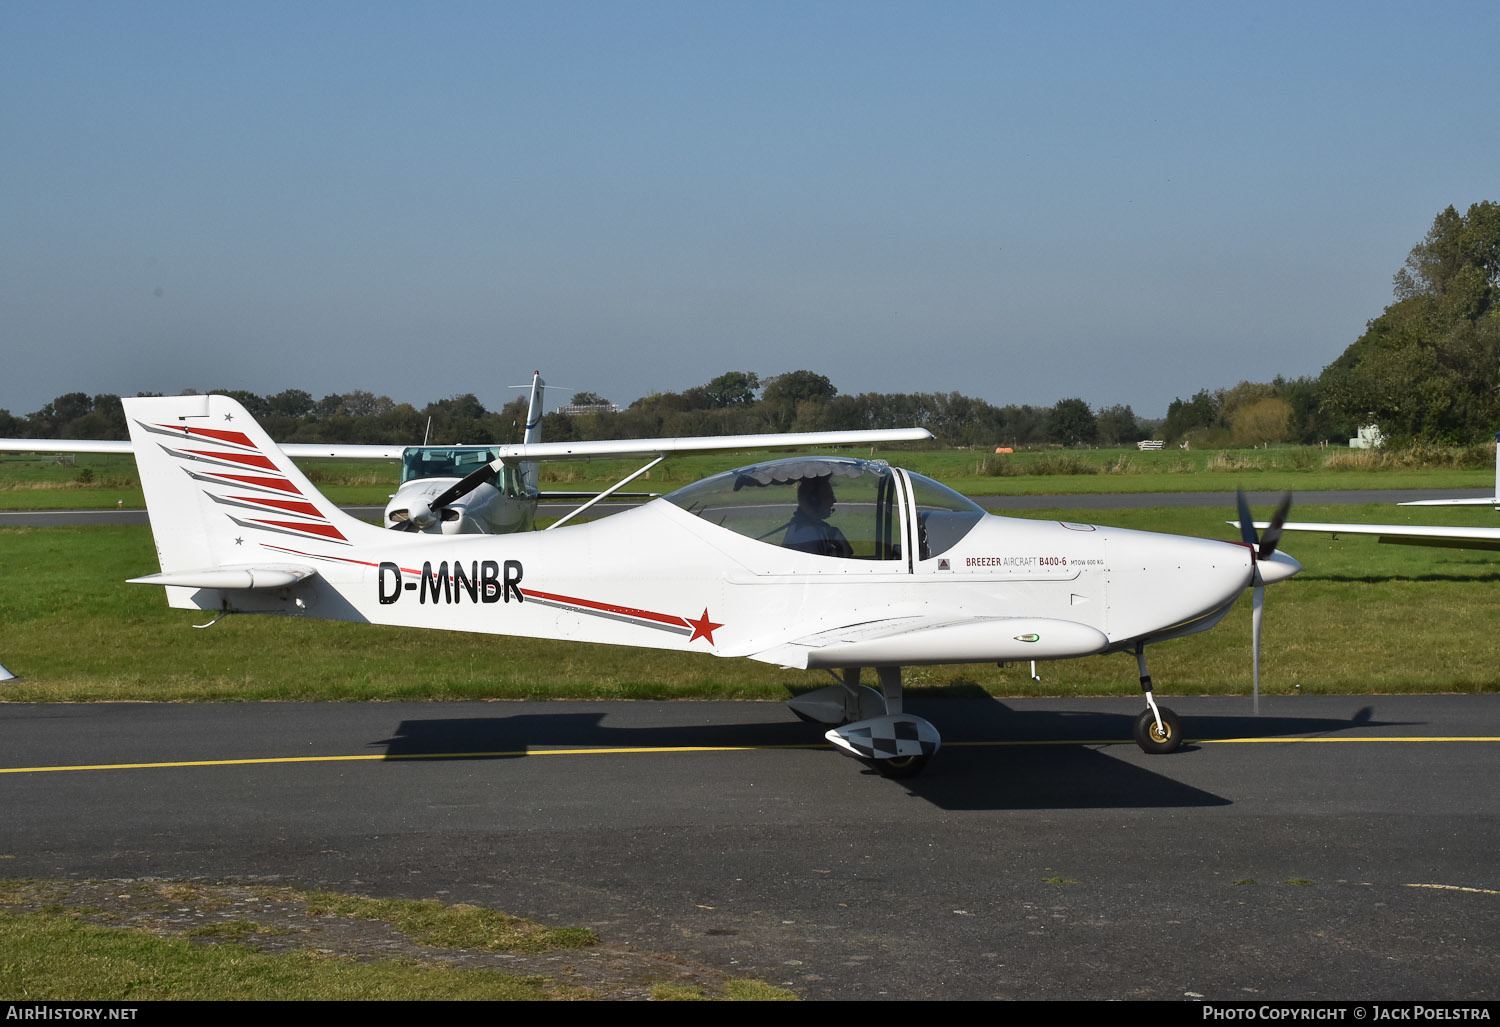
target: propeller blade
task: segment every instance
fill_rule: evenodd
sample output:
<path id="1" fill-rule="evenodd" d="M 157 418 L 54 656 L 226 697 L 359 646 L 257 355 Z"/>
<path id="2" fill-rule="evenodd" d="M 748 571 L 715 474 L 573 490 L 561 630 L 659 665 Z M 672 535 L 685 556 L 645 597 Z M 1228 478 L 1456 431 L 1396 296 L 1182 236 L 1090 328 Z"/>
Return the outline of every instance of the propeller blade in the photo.
<path id="1" fill-rule="evenodd" d="M 1259 716 L 1259 685 L 1262 626 L 1265 586 L 1257 583 L 1253 590 L 1252 621 L 1252 647 L 1253 715 Z"/>
<path id="2" fill-rule="evenodd" d="M 494 472 L 492 464 L 487 463 L 451 486 L 432 501 L 429 505 L 432 511 L 436 513 L 459 498 L 467 494 L 479 485 L 485 482 Z"/>
<path id="3" fill-rule="evenodd" d="M 1260 548 L 1258 555 L 1260 559 L 1267 559 L 1275 552 L 1281 536 L 1283 527 L 1290 509 L 1292 498 L 1291 493 L 1285 493 L 1261 539 Z"/>
<path id="4" fill-rule="evenodd" d="M 1258 540 L 1247 498 L 1241 488 L 1237 488 L 1237 500 L 1239 523 L 1243 542 L 1247 545 L 1254 547 L 1258 544 Z"/>

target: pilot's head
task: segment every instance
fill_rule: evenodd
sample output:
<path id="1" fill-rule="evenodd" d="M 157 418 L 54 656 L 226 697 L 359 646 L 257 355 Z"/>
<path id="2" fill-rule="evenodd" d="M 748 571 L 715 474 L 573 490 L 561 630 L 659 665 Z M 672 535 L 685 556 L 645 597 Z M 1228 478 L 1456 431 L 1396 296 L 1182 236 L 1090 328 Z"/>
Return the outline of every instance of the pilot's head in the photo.
<path id="1" fill-rule="evenodd" d="M 830 475 L 815 477 L 804 477 L 799 481 L 797 494 L 799 511 L 823 521 L 831 514 L 836 497 L 832 488 Z"/>

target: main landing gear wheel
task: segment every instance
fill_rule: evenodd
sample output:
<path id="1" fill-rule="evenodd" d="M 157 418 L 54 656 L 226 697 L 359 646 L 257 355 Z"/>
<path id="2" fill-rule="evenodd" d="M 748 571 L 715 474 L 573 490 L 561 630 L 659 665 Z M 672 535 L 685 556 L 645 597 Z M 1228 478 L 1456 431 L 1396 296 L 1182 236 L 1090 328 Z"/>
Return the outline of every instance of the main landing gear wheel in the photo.
<path id="1" fill-rule="evenodd" d="M 925 768 L 930 757 L 925 755 L 913 755 L 884 759 L 877 759 L 873 761 L 876 768 L 883 776 L 894 779 L 911 778 L 921 773 Z"/>
<path id="2" fill-rule="evenodd" d="M 1134 740 L 1144 752 L 1152 754 L 1164 754 L 1173 752 L 1180 747 L 1182 740 L 1181 721 L 1175 713 L 1166 707 L 1157 707 L 1162 725 L 1158 727 L 1155 714 L 1149 706 L 1135 721 L 1133 731 Z"/>

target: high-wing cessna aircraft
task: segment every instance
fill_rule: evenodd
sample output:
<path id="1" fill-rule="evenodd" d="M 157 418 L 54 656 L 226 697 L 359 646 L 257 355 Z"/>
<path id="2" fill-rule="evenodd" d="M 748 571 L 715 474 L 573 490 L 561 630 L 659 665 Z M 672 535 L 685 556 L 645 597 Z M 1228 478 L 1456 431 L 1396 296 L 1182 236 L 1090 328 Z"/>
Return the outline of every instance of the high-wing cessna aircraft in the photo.
<path id="1" fill-rule="evenodd" d="M 292 458 L 400 460 L 402 469 L 399 486 L 385 507 L 383 525 L 403 531 L 446 535 L 507 533 L 532 529 L 539 499 L 588 499 L 556 523 L 563 523 L 611 495 L 649 470 L 668 456 L 731 450 L 869 445 L 930 439 L 931 433 L 922 428 L 548 443 L 540 441 L 545 382 L 534 373 L 523 442 L 516 445 L 427 445 L 410 447 L 348 444 L 286 444 L 279 449 Z M 538 489 L 538 461 L 583 459 L 638 458 L 652 461 L 601 493 L 543 492 Z M 0 452 L 131 453 L 134 445 L 127 441 L 0 439 Z"/>
<path id="2" fill-rule="evenodd" d="M 549 498 L 589 500 L 551 526 L 559 526 L 608 497 L 670 456 L 731 450 L 867 445 L 932 438 L 924 428 L 548 443 L 540 441 L 544 383 L 538 372 L 533 379 L 523 443 L 517 445 L 408 447 L 404 452 L 401 485 L 386 507 L 384 524 L 401 530 L 450 535 L 481 533 L 497 534 L 531 530 L 538 501 Z M 600 493 L 542 492 L 538 489 L 538 461 L 598 458 L 639 458 L 651 461 Z"/>
<path id="3" fill-rule="evenodd" d="M 1148 751 L 1171 752 L 1183 739 L 1179 718 L 1155 702 L 1143 652 L 1147 645 L 1209 629 L 1245 589 L 1285 580 L 1301 565 L 1275 550 L 1276 528 L 1249 545 L 1079 524 L 1000 518 L 933 480 L 880 463 L 844 458 L 795 456 L 720 473 L 624 513 L 559 530 L 492 536 L 438 536 L 383 530 L 345 515 L 322 497 L 236 401 L 217 395 L 124 400 L 161 569 L 134 582 L 165 585 L 170 606 L 219 612 L 253 612 L 612 644 L 745 657 L 790 668 L 843 671 L 837 683 L 792 701 L 799 716 L 833 726 L 826 738 L 892 776 L 916 774 L 941 745 L 933 724 L 902 711 L 902 666 L 1062 658 L 1117 651 L 1135 654 L 1148 707 L 1136 721 L 1136 740 Z M 860 668 L 875 667 L 880 691 L 859 685 Z"/>
<path id="4" fill-rule="evenodd" d="M 1414 525 L 1326 522 L 1287 522 L 1282 526 L 1285 531 L 1318 532 L 1334 535 L 1377 535 L 1381 543 L 1467 549 L 1500 550 L 1500 527 L 1457 527 L 1430 525 Z M 1406 506 L 1492 506 L 1500 512 L 1500 445 L 1497 445 L 1496 468 L 1496 494 L 1491 497 L 1410 501 L 1397 505 Z M 1256 522 L 1257 529 L 1264 526 L 1261 522 Z"/>

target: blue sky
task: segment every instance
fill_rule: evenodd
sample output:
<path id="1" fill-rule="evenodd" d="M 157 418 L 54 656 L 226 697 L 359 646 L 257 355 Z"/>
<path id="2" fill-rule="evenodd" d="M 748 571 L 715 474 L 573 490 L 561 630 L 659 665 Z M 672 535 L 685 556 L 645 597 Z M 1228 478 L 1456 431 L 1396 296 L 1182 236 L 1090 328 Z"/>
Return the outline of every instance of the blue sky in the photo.
<path id="1" fill-rule="evenodd" d="M 565 392 L 592 390 L 619 402 L 703 383 L 726 370 L 819 370 L 844 391 L 958 391 L 994 402 L 1048 405 L 1067 396 L 1161 417 L 1172 398 L 1249 379 L 1318 374 L 1391 299 L 1391 276 L 1442 208 L 1500 199 L 1495 57 L 1500 51 L 1500 10 L 1489 3 L 1244 4 L 759 2 L 317 3 L 4 2 L 0 18 L 0 407 L 27 414 L 63 392 L 367 390 L 418 404 L 466 391 L 497 408 L 535 367 Z"/>

